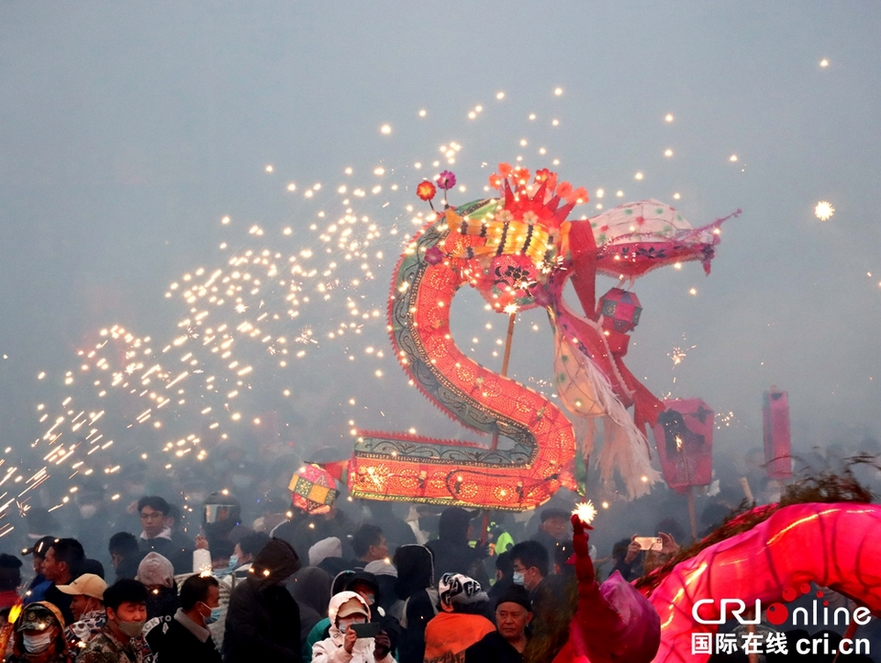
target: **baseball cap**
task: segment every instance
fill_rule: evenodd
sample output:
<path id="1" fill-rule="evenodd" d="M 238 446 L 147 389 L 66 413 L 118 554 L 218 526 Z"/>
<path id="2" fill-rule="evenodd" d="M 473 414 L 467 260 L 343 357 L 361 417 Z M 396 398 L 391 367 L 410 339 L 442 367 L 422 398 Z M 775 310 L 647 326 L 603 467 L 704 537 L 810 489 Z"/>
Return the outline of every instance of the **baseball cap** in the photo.
<path id="1" fill-rule="evenodd" d="M 23 549 L 21 553 L 22 556 L 27 556 L 36 553 L 38 556 L 45 557 L 48 547 L 58 540 L 56 537 L 47 535 L 38 539 L 32 547 Z"/>
<path id="2" fill-rule="evenodd" d="M 17 631 L 31 630 L 43 631 L 55 625 L 59 625 L 63 630 L 64 626 L 63 619 L 51 609 L 47 603 L 41 602 L 37 602 L 25 606 L 23 612 L 20 616 Z"/>
<path id="3" fill-rule="evenodd" d="M 360 600 L 356 598 L 351 598 L 340 606 L 336 617 L 343 618 L 351 615 L 358 614 L 363 615 L 369 619 L 368 611 Z"/>
<path id="4" fill-rule="evenodd" d="M 63 593 L 70 595 L 84 595 L 101 600 L 103 600 L 104 591 L 107 589 L 107 583 L 97 575 L 89 573 L 84 573 L 67 585 L 57 585 L 57 589 Z"/>

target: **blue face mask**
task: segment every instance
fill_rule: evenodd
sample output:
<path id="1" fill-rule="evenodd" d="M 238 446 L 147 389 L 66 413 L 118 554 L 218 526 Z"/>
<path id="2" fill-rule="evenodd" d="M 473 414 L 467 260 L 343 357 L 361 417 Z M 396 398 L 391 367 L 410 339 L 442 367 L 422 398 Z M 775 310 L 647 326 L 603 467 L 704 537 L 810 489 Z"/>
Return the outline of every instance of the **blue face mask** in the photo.
<path id="1" fill-rule="evenodd" d="M 211 608 L 204 603 L 201 604 L 209 608 L 211 612 L 209 616 L 203 618 L 206 625 L 209 625 L 215 623 L 220 619 L 221 615 L 221 607 L 219 606 Z"/>
<path id="2" fill-rule="evenodd" d="M 524 585 L 525 580 L 523 572 L 514 572 L 512 578 L 514 584 L 519 585 Z"/>
<path id="3" fill-rule="evenodd" d="M 229 561 L 229 571 L 231 572 L 235 570 L 238 566 L 238 556 L 234 554 L 230 556 Z"/>

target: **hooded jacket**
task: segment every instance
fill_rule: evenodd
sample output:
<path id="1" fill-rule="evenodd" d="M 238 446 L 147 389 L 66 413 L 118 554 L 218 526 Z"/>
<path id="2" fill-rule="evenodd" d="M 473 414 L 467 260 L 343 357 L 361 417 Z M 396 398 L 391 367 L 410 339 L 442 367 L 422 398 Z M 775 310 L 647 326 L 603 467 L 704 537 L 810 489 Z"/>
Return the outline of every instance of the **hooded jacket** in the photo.
<path id="1" fill-rule="evenodd" d="M 401 663 L 423 663 L 425 648 L 424 632 L 427 624 L 437 613 L 438 596 L 434 583 L 434 570 L 432 553 L 427 547 L 420 545 L 405 545 L 398 548 L 395 554 L 394 561 L 398 574 L 395 593 L 404 602 L 400 622 L 403 629 L 397 648 L 398 656 Z"/>
<path id="2" fill-rule="evenodd" d="M 30 663 L 34 661 L 46 661 L 46 663 L 67 663 L 70 659 L 69 649 L 65 637 L 65 623 L 60 610 L 50 602 L 41 601 L 28 604 L 28 606 L 38 605 L 48 610 L 54 618 L 55 624 L 58 628 L 58 633 L 53 642 L 55 654 L 48 658 L 45 651 L 38 654 L 28 654 L 23 644 L 23 632 L 18 630 L 17 626 L 26 613 L 27 607 L 22 610 L 13 633 L 13 654 L 7 660 L 11 663 Z M 0 651 L 0 656 L 5 653 Z"/>
<path id="3" fill-rule="evenodd" d="M 397 581 L 394 588 L 397 599 L 406 600 L 416 593 L 434 585 L 434 573 L 433 556 L 431 552 L 426 546 L 415 544 L 411 544 L 398 547 L 394 556 L 394 565 L 397 570 Z"/>
<path id="4" fill-rule="evenodd" d="M 330 590 L 332 578 L 326 571 L 314 566 L 309 566 L 301 569 L 288 581 L 287 586 L 291 594 L 297 602 L 300 610 L 301 632 L 301 641 L 305 641 L 313 627 L 323 619 L 331 595 Z"/>
<path id="5" fill-rule="evenodd" d="M 330 621 L 329 637 L 314 644 L 312 658 L 313 663 L 375 663 L 373 638 L 357 638 L 351 654 L 344 650 L 344 635 L 337 626 L 337 613 L 342 605 L 352 599 L 358 600 L 365 608 L 369 622 L 370 607 L 360 595 L 351 591 L 343 591 L 333 596 L 330 600 L 328 607 L 328 617 Z M 396 663 L 394 658 L 390 652 L 385 658 L 379 660 L 383 663 Z"/>
<path id="6" fill-rule="evenodd" d="M 345 591 L 353 591 L 356 583 L 366 584 L 374 593 L 375 599 L 374 606 L 378 606 L 381 599 L 380 588 L 375 576 L 371 573 L 363 571 L 345 571 L 335 577 L 331 586 L 331 593 L 335 595 Z M 379 623 L 389 637 L 393 650 L 397 649 L 400 641 L 402 630 L 398 619 L 386 614 L 381 607 L 372 607 L 370 621 Z M 313 645 L 329 636 L 331 622 L 328 617 L 324 617 L 315 623 L 311 630 L 307 632 L 303 648 L 304 661 L 311 661 L 311 654 Z M 298 595 L 292 591 L 295 597 L 300 602 Z M 324 605 L 328 605 L 326 596 Z M 300 601 L 301 611 L 303 606 Z"/>
<path id="7" fill-rule="evenodd" d="M 231 595 L 226 619 L 223 646 L 225 663 L 247 663 L 257 660 L 268 663 L 294 663 L 300 660 L 300 624 L 299 607 L 284 585 L 288 578 L 300 568 L 299 558 L 289 543 L 279 539 L 272 539 L 259 553 L 251 567 L 248 578 L 236 586 Z"/>
<path id="8" fill-rule="evenodd" d="M 432 552 L 435 572 L 438 577 L 448 573 L 459 573 L 473 578 L 484 586 L 489 586 L 489 582 L 482 564 L 482 553 L 477 549 L 470 546 L 468 542 L 468 531 L 473 514 L 459 507 L 448 507 L 441 513 L 438 530 L 438 539 L 429 541 L 426 545 Z"/>

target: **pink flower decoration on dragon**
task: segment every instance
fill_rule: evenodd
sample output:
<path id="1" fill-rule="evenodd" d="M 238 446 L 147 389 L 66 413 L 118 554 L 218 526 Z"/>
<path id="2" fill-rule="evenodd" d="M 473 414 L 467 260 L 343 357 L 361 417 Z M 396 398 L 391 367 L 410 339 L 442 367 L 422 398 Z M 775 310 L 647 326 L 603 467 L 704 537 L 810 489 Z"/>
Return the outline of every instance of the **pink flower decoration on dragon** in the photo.
<path id="1" fill-rule="evenodd" d="M 435 181 L 438 187 L 443 190 L 446 191 L 452 188 L 456 185 L 456 178 L 453 172 L 446 170 L 439 174 Z"/>

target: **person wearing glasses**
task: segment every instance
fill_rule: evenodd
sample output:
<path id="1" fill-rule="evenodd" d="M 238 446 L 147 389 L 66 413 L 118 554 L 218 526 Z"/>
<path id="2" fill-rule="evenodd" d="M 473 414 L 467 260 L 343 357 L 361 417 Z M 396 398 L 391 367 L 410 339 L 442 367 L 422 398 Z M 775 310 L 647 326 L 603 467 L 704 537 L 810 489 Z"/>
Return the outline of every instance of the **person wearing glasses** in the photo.
<path id="1" fill-rule="evenodd" d="M 168 523 L 168 517 L 170 508 L 165 499 L 159 496 L 144 496 L 138 502 L 137 507 L 141 523 L 142 531 L 139 538 L 139 548 L 143 553 L 155 552 L 169 560 L 173 564 L 175 574 L 191 572 L 192 567 L 192 549 L 187 547 L 184 543 L 173 541 L 171 528 Z"/>

